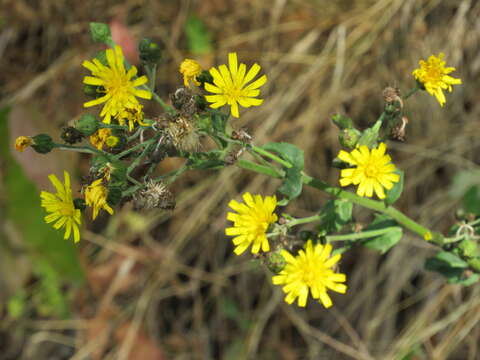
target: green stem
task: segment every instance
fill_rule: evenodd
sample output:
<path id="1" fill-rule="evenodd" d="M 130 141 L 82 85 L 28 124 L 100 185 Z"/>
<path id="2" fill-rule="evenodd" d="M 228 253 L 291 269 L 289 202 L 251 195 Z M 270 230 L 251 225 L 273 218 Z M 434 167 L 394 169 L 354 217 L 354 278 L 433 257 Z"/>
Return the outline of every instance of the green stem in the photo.
<path id="1" fill-rule="evenodd" d="M 406 100 L 407 99 L 414 94 L 419 90 L 421 89 L 417 87 L 414 87 L 416 88 L 412 88 L 408 93 L 407 91 L 407 94 L 403 96 L 403 100 Z"/>
<path id="2" fill-rule="evenodd" d="M 163 109 L 169 113 L 176 113 L 176 112 L 173 108 L 168 105 L 154 92 L 152 92 L 150 88 L 145 84 L 140 87 L 143 89 L 151 92 L 152 96 L 152 97 Z"/>
<path id="3" fill-rule="evenodd" d="M 156 92 L 155 91 L 156 76 L 157 66 L 156 64 L 153 64 L 152 67 L 148 66 L 145 67 L 146 73 L 147 71 L 147 76 L 149 80 L 149 87 L 152 93 Z"/>
<path id="4" fill-rule="evenodd" d="M 251 144 L 251 149 L 261 155 L 271 159 L 272 160 L 278 163 L 287 168 L 292 168 L 292 164 L 284 160 L 268 151 L 267 151 L 262 148 L 252 145 Z"/>
<path id="5" fill-rule="evenodd" d="M 143 142 L 142 142 L 116 155 L 115 156 L 116 159 L 120 159 L 125 156 L 141 148 L 149 145 L 154 142 L 157 138 L 155 137 Z"/>
<path id="6" fill-rule="evenodd" d="M 99 123 L 99 128 L 117 129 L 126 130 L 128 131 L 129 129 L 129 127 L 124 125 L 113 124 Z"/>
<path id="7" fill-rule="evenodd" d="M 355 240 L 373 237 L 379 236 L 389 232 L 390 231 L 396 228 L 397 227 L 387 227 L 380 229 L 376 230 L 364 231 L 356 233 L 347 234 L 341 235 L 334 235 L 326 236 L 327 241 L 329 242 L 336 241 L 340 241 Z"/>
<path id="8" fill-rule="evenodd" d="M 55 148 L 61 150 L 73 151 L 82 153 L 99 154 L 104 154 L 104 152 L 98 150 L 92 147 L 86 146 L 77 146 L 62 144 L 55 144 Z"/>
<path id="9" fill-rule="evenodd" d="M 355 194 L 330 185 L 320 180 L 311 177 L 303 173 L 303 182 L 304 184 L 318 189 L 336 197 L 336 198 L 348 200 L 363 207 L 371 209 L 384 214 L 388 215 L 397 221 L 397 222 L 413 232 L 423 237 L 430 232 L 430 230 L 416 222 L 392 206 L 388 206 L 383 202 L 361 197 Z"/>
<path id="10" fill-rule="evenodd" d="M 290 221 L 286 224 L 288 228 L 290 228 L 294 226 L 306 223 L 315 222 L 313 221 L 318 221 L 321 219 L 321 215 L 319 214 L 308 217 L 302 218 L 297 218 Z"/>
<path id="11" fill-rule="evenodd" d="M 269 167 L 262 165 L 257 164 L 253 162 L 247 160 L 239 159 L 236 163 L 237 166 L 241 168 L 265 175 L 275 178 L 281 178 L 284 176 L 278 172 L 275 168 Z"/>

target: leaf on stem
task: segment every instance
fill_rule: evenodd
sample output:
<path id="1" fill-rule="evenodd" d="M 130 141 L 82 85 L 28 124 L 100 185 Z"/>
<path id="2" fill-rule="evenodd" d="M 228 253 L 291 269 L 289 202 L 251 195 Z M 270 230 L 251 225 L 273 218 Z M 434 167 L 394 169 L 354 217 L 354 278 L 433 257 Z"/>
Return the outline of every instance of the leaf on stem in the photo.
<path id="1" fill-rule="evenodd" d="M 390 230 L 381 235 L 366 239 L 362 241 L 362 245 L 367 247 L 378 251 L 382 254 L 386 253 L 387 251 L 399 242 L 403 234 L 403 231 L 392 218 L 386 215 L 382 214 L 376 214 L 375 218 L 371 224 L 364 231 L 378 230 L 387 228 L 391 228 Z"/>

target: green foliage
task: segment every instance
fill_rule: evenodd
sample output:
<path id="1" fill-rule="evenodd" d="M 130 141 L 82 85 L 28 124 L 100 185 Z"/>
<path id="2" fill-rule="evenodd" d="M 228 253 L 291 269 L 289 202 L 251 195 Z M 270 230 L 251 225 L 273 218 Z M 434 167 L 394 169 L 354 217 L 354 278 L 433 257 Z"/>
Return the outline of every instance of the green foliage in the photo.
<path id="1" fill-rule="evenodd" d="M 222 159 L 223 151 L 213 150 L 206 152 L 194 152 L 188 154 L 188 164 L 191 168 L 200 169 L 210 169 L 223 168 L 225 164 Z"/>
<path id="2" fill-rule="evenodd" d="M 455 177 L 449 193 L 453 198 L 460 199 L 460 197 L 463 201 L 463 206 L 466 211 L 480 216 L 480 170 L 466 170 L 458 173 Z"/>
<path id="3" fill-rule="evenodd" d="M 16 319 L 20 318 L 25 312 L 27 299 L 26 298 L 26 292 L 22 289 L 21 289 L 14 295 L 9 298 L 7 302 L 7 307 L 6 305 L 8 315 L 13 318 Z"/>
<path id="4" fill-rule="evenodd" d="M 325 205 L 320 212 L 321 216 L 319 228 L 326 233 L 332 233 L 340 231 L 345 225 L 351 221 L 352 215 L 353 205 L 350 201 L 341 199 L 337 199 L 335 200 L 329 200 Z"/>
<path id="5" fill-rule="evenodd" d="M 403 190 L 404 184 L 404 171 L 398 169 L 394 172 L 400 175 L 400 180 L 396 183 L 394 183 L 394 185 L 390 190 L 386 191 L 386 196 L 385 200 L 384 200 L 387 205 L 391 205 L 395 203 L 400 197 Z"/>
<path id="6" fill-rule="evenodd" d="M 196 55 L 200 55 L 204 54 L 211 53 L 213 48 L 211 37 L 211 35 L 202 20 L 195 15 L 191 15 L 187 20 L 185 26 L 185 31 L 187 39 L 187 45 L 188 49 L 192 54 Z"/>
<path id="7" fill-rule="evenodd" d="M 425 268 L 430 271 L 438 272 L 447 278 L 448 282 L 468 286 L 478 281 L 480 278 L 480 274 L 472 274 L 466 278 L 465 271 L 468 267 L 469 264 L 450 252 L 442 251 L 437 253 L 434 257 L 427 259 L 425 263 Z"/>
<path id="8" fill-rule="evenodd" d="M 301 194 L 303 185 L 302 178 L 302 171 L 304 167 L 304 152 L 293 144 L 285 143 L 268 143 L 261 148 L 275 153 L 283 160 L 291 164 L 291 167 L 285 167 L 285 177 L 283 182 L 278 191 L 286 196 L 290 201 Z"/>
<path id="9" fill-rule="evenodd" d="M 397 226 L 397 223 L 387 215 L 380 214 L 376 214 L 375 218 L 369 226 L 364 231 L 378 230 L 387 228 L 391 229 L 381 235 L 366 239 L 362 241 L 362 245 L 367 247 L 378 251 L 382 254 L 386 253 L 387 251 L 399 242 L 403 234 L 403 231 L 401 227 Z"/>

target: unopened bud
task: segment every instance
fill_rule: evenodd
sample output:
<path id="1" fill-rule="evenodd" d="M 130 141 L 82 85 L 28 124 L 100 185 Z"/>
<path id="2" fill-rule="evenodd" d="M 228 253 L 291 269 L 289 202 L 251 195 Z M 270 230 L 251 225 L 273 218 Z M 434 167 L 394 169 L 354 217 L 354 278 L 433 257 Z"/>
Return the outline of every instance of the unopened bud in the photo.
<path id="1" fill-rule="evenodd" d="M 38 153 L 45 154 L 50 152 L 55 146 L 50 136 L 46 134 L 40 134 L 32 137 L 33 142 L 31 146 Z"/>
<path id="2" fill-rule="evenodd" d="M 270 252 L 266 254 L 265 259 L 264 261 L 269 270 L 276 274 L 283 270 L 283 269 L 286 265 L 286 261 L 284 257 L 281 255 L 280 251 L 275 251 L 277 252 Z"/>
<path id="3" fill-rule="evenodd" d="M 21 136 L 17 138 L 15 142 L 15 149 L 20 152 L 22 152 L 28 147 L 32 145 L 33 141 L 31 137 L 25 136 Z"/>
<path id="4" fill-rule="evenodd" d="M 470 258 L 476 257 L 480 256 L 480 254 L 478 246 L 476 242 L 472 240 L 471 240 L 466 239 L 461 241 L 458 245 L 458 247 L 461 251 L 463 255 L 464 256 Z"/>
<path id="5" fill-rule="evenodd" d="M 111 34 L 110 29 L 108 25 L 104 23 L 91 22 L 89 25 L 90 25 L 90 33 L 91 37 L 94 42 L 106 43 L 112 40 L 111 38 Z"/>
<path id="6" fill-rule="evenodd" d="M 357 130 L 353 128 L 349 128 L 341 131 L 338 136 L 340 144 L 344 147 L 350 149 L 354 149 L 361 135 L 361 133 Z"/>
<path id="7" fill-rule="evenodd" d="M 344 129 L 348 129 L 353 128 L 353 121 L 349 118 L 340 114 L 336 114 L 332 116 L 332 120 L 335 125 L 340 129 L 342 130 Z"/>
<path id="8" fill-rule="evenodd" d="M 80 131 L 73 127 L 69 126 L 62 129 L 61 138 L 66 142 L 64 143 L 73 144 L 80 142 L 83 138 L 83 134 Z"/>
<path id="9" fill-rule="evenodd" d="M 89 136 L 96 132 L 98 128 L 99 124 L 99 122 L 96 117 L 90 114 L 84 114 L 77 120 L 75 124 L 75 128 L 85 136 Z"/>
<path id="10" fill-rule="evenodd" d="M 159 45 L 148 38 L 145 38 L 140 41 L 138 48 L 139 48 L 139 56 L 141 61 L 145 64 L 157 64 L 161 60 L 162 50 Z"/>

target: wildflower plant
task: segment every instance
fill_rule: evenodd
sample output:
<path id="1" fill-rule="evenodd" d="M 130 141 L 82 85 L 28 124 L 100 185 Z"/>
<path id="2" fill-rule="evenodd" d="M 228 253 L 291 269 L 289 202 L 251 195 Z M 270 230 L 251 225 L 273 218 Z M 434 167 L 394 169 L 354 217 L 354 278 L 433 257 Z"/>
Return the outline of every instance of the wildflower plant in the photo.
<path id="1" fill-rule="evenodd" d="M 139 51 L 143 70 L 131 65 L 123 58 L 122 48 L 113 42 L 107 24 L 91 23 L 92 40 L 106 44 L 109 48 L 82 64 L 90 73 L 83 78 L 85 94 L 90 97 L 83 105 L 97 114 L 83 114 L 65 128 L 58 143 L 48 134 L 19 137 L 14 145 L 19 152 L 31 147 L 40 154 L 46 154 L 53 150 L 68 150 L 91 155 L 90 170 L 76 199 L 73 194 L 68 173 L 64 172 L 64 184 L 53 174 L 49 177 L 57 193 L 41 192 L 41 204 L 47 212 L 45 221 L 64 231 L 64 237 L 80 241 L 81 214 L 88 208 L 93 219 L 102 214 L 113 215 L 117 206 L 132 200 L 136 208 L 173 210 L 176 198 L 169 188 L 182 174 L 191 170 L 220 169 L 231 165 L 279 180 L 276 194 L 251 194 L 247 192 L 229 201 L 225 233 L 232 240 L 232 252 L 239 256 L 251 256 L 272 271 L 272 284 L 281 286 L 287 303 L 305 307 L 310 297 L 327 308 L 331 307 L 339 294 L 347 293 L 348 283 L 341 259 L 344 254 L 355 246 L 364 246 L 384 254 L 400 241 L 405 230 L 436 246 L 439 251 L 426 262 L 426 268 L 443 274 L 449 282 L 469 285 L 480 280 L 479 214 L 471 215 L 445 235 L 423 226 L 393 206 L 402 194 L 404 178 L 408 176 L 397 166 L 388 149 L 388 141 L 404 141 L 408 120 L 403 112 L 407 99 L 421 90 L 435 96 L 442 106 L 447 102 L 443 90 L 451 90 L 462 81 L 449 76 L 456 69 L 444 66 L 443 53 L 420 62 L 420 68 L 413 71 L 413 88 L 404 93 L 390 86 L 383 91 L 384 110 L 369 128 L 359 129 L 349 117 L 339 114 L 333 116 L 332 120 L 339 130 L 339 151 L 331 166 L 339 169 L 339 186 L 312 177 L 304 167 L 304 153 L 297 145 L 283 142 L 256 144 L 253 135 L 239 128 L 229 117 L 239 118 L 240 109 L 261 106 L 264 100 L 258 97 L 266 82 L 268 69 L 261 74 L 261 66 L 256 63 L 248 67 L 235 52 L 228 54 L 228 62 L 204 71 L 195 59 L 185 59 L 179 66 L 179 87 L 165 100 L 155 92 L 156 72 L 161 53 L 159 46 L 146 38 L 140 42 Z M 318 211 L 304 218 L 296 218 L 287 212 L 287 205 L 301 195 L 305 185 L 332 196 Z M 154 175 L 158 164 L 168 157 L 185 158 L 184 164 L 170 172 Z M 355 225 L 353 207 L 371 210 L 375 215 L 371 223 L 361 228 Z M 142 108 L 150 101 L 147 115 Z M 206 147 L 203 137 L 212 139 Z"/>

